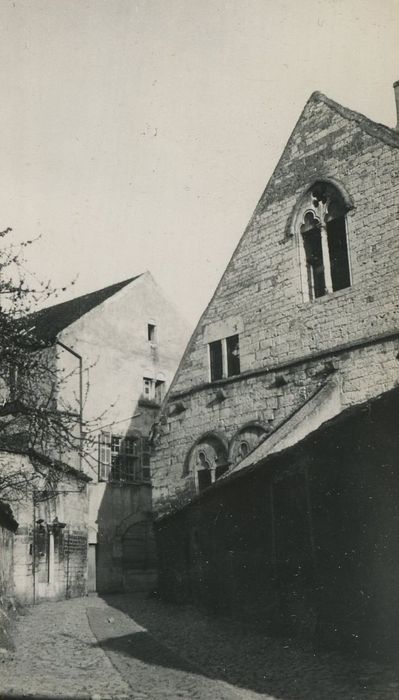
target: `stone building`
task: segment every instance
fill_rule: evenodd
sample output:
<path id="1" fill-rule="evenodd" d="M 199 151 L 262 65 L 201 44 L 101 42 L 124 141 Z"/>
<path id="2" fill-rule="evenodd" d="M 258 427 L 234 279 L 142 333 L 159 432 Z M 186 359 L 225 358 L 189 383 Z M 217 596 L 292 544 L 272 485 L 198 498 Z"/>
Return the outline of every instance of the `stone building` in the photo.
<path id="1" fill-rule="evenodd" d="M 399 131 L 376 123 L 316 92 L 309 98 L 245 232 L 186 349 L 164 405 L 158 426 L 157 446 L 152 464 L 155 508 L 160 513 L 169 511 L 225 475 L 300 439 L 317 426 L 349 406 L 364 401 L 393 387 L 398 380 L 398 333 L 399 229 L 398 208 Z"/>
<path id="2" fill-rule="evenodd" d="M 318 92 L 309 98 L 242 238 L 185 351 L 158 421 L 152 468 L 162 594 L 177 600 L 185 599 L 237 614 L 250 612 L 272 625 L 274 619 L 301 619 L 301 610 L 327 609 L 335 580 L 347 554 L 355 564 L 344 569 L 349 578 L 362 560 L 373 568 L 365 582 L 371 608 L 387 611 L 395 596 L 379 599 L 375 588 L 378 563 L 372 553 L 381 507 L 369 528 L 363 509 L 386 465 L 390 466 L 390 479 L 380 479 L 379 501 L 398 482 L 391 453 L 386 457 L 377 428 L 363 422 L 352 445 L 350 412 L 359 407 L 360 425 L 374 398 L 393 389 L 399 380 L 399 214 L 399 132 L 345 108 Z M 363 524 L 371 539 L 363 534 L 351 555 L 342 547 L 330 565 L 322 539 L 331 542 L 336 532 L 360 531 Z M 333 481 L 343 467 L 351 490 L 347 497 L 337 484 L 332 508 L 325 506 L 329 464 Z M 341 579 L 337 590 L 344 600 L 340 620 L 360 596 L 352 595 L 355 578 L 347 589 Z M 382 528 L 385 537 L 397 536 L 394 506 Z M 327 442 L 320 439 L 316 456 L 310 435 L 317 436 L 332 422 Z M 330 577 L 322 602 L 314 595 L 321 578 L 324 583 Z M 359 618 L 340 635 L 358 635 Z M 302 588 L 294 585 L 301 570 L 309 574 Z M 362 464 L 367 464 L 363 481 L 358 477 Z M 316 615 L 316 626 L 324 625 L 322 615 Z M 385 422 L 388 433 L 394 431 L 392 421 Z M 327 622 L 320 638 L 328 639 Z M 399 105 L 399 83 L 394 85 Z"/>
<path id="3" fill-rule="evenodd" d="M 0 595 L 4 601 L 11 600 L 21 604 L 30 604 L 45 600 L 54 600 L 79 596 L 87 594 L 88 499 L 88 485 L 90 478 L 81 471 L 29 449 L 0 447 L 0 476 L 2 484 L 2 497 L 7 500 L 0 505 Z"/>
<path id="4" fill-rule="evenodd" d="M 156 526 L 160 557 L 160 591 L 174 603 L 196 603 L 213 611 L 240 618 L 260 626 L 269 633 L 276 632 L 311 640 L 315 648 L 342 648 L 373 655 L 396 654 L 399 641 L 398 547 L 399 539 L 399 478 L 397 466 L 399 436 L 396 426 L 399 404 L 399 391 L 398 386 L 380 396 L 348 408 L 293 445 L 234 472 L 203 491 L 186 506 L 158 520 Z"/>
<path id="5" fill-rule="evenodd" d="M 82 450 L 72 448 L 68 455 L 57 454 L 91 477 L 89 489 L 89 590 L 115 591 L 152 585 L 155 575 L 155 558 L 151 526 L 151 478 L 149 464 L 149 437 L 161 403 L 172 379 L 188 338 L 188 326 L 171 303 L 167 301 L 150 273 L 146 272 L 108 287 L 42 310 L 31 317 L 33 331 L 51 357 L 48 361 L 60 379 L 56 408 L 75 421 L 77 444 L 84 446 Z"/>
<path id="6" fill-rule="evenodd" d="M 18 528 L 18 524 L 12 512 L 10 505 L 0 500 L 0 549 L 1 553 L 0 560 L 0 606 L 6 602 L 12 600 L 14 596 L 13 571 L 13 552 L 14 534 Z"/>

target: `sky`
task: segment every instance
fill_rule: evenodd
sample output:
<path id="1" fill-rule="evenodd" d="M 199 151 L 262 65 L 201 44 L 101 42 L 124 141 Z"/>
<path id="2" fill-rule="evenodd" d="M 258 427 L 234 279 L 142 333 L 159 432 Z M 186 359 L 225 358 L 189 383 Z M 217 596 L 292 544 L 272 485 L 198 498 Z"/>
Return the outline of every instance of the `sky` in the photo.
<path id="1" fill-rule="evenodd" d="M 15 241 L 40 237 L 28 251 L 27 270 L 44 280 L 68 289 L 57 301 L 98 289 L 148 270 L 190 323 L 194 325 L 209 300 L 247 224 L 308 97 L 317 89 L 344 105 L 394 128 L 397 121 L 392 83 L 399 78 L 399 0 L 17 0 L 0 0 L 0 228 L 12 227 Z"/>

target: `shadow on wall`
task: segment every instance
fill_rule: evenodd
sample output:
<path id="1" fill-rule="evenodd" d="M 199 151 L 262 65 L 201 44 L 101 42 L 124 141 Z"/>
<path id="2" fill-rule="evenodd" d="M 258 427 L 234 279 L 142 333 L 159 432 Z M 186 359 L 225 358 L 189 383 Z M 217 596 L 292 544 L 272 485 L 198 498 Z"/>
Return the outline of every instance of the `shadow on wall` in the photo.
<path id="1" fill-rule="evenodd" d="M 159 406 L 146 402 L 139 401 L 134 412 L 136 418 L 132 419 L 127 429 L 121 434 L 101 433 L 99 449 L 99 473 L 103 480 L 91 487 L 93 503 L 97 503 L 97 544 L 89 546 L 89 589 L 101 592 L 150 591 L 156 586 L 157 576 L 155 540 L 153 535 L 152 516 L 152 490 L 150 476 L 150 449 L 148 436 Z M 97 581 L 93 581 L 93 570 Z"/>
<path id="2" fill-rule="evenodd" d="M 264 624 L 265 633 L 273 630 L 288 637 L 306 638 L 319 648 L 338 649 L 382 659 L 397 654 L 399 638 L 398 546 L 399 542 L 399 476 L 397 467 L 398 437 L 396 424 L 399 407 L 399 390 L 396 388 L 364 404 L 346 410 L 297 444 L 267 457 L 257 465 L 210 489 L 184 509 L 156 523 L 159 558 L 159 591 L 165 599 L 176 603 L 187 602 L 216 613 Z"/>
<path id="3" fill-rule="evenodd" d="M 5 603 L 12 600 L 14 595 L 13 584 L 13 558 L 14 536 L 18 526 L 11 509 L 9 505 L 0 500 L 0 606 Z"/>

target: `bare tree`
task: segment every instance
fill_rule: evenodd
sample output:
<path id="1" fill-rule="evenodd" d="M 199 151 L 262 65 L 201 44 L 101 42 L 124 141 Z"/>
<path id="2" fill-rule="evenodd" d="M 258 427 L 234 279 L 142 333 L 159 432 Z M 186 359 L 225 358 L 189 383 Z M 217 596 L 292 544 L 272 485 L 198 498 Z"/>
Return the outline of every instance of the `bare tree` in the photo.
<path id="1" fill-rule="evenodd" d="M 77 367 L 70 371 L 62 371 L 58 365 L 54 342 L 40 339 L 34 321 L 40 307 L 66 289 L 54 289 L 50 282 L 43 283 L 30 274 L 26 264 L 26 250 L 33 241 L 16 244 L 10 240 L 12 230 L 8 228 L 0 233 L 0 449 L 4 455 L 10 455 L 0 467 L 0 498 L 15 499 L 25 497 L 27 488 L 36 487 L 39 479 L 43 492 L 54 493 L 65 469 L 71 465 L 81 467 L 82 461 L 91 450 L 91 446 L 82 439 L 82 390 L 79 397 L 78 406 L 68 406 L 63 399 L 63 386 L 71 380 L 71 374 L 80 372 L 82 368 Z M 22 451 L 29 455 L 34 466 L 33 471 L 20 468 L 14 454 Z"/>

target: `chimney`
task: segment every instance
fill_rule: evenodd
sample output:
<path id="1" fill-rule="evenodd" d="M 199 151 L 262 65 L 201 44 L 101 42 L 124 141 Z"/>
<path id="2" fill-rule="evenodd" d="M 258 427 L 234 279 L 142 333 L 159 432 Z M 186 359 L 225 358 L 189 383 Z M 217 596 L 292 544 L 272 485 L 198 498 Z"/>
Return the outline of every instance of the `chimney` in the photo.
<path id="1" fill-rule="evenodd" d="M 393 85 L 395 95 L 396 107 L 397 117 L 397 121 L 396 130 L 399 130 L 399 80 L 397 80 Z"/>

